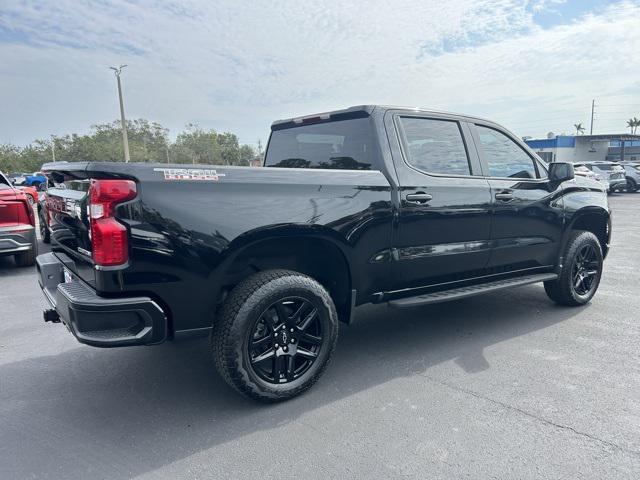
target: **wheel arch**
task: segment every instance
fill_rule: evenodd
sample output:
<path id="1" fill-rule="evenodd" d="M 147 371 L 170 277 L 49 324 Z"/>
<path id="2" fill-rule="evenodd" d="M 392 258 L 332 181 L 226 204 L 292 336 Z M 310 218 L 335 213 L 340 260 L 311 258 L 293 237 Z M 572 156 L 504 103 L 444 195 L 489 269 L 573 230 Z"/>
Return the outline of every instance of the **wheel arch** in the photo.
<path id="1" fill-rule="evenodd" d="M 313 278 L 326 288 L 334 302 L 340 321 L 350 323 L 355 293 L 352 289 L 352 275 L 347 248 L 334 237 L 336 232 L 314 227 L 293 229 L 289 227 L 280 229 L 271 228 L 269 232 L 253 232 L 239 237 L 228 246 L 226 259 L 217 270 L 216 275 L 213 280 L 220 304 L 224 300 L 233 287 L 248 276 L 261 271 L 273 269 L 284 269 L 300 272 Z"/>
<path id="2" fill-rule="evenodd" d="M 565 245 L 569 232 L 577 230 L 583 230 L 591 232 L 597 237 L 603 254 L 603 259 L 607 255 L 609 248 L 611 233 L 611 217 L 610 213 L 607 209 L 600 207 L 584 207 L 575 213 L 571 219 L 565 234 Z"/>

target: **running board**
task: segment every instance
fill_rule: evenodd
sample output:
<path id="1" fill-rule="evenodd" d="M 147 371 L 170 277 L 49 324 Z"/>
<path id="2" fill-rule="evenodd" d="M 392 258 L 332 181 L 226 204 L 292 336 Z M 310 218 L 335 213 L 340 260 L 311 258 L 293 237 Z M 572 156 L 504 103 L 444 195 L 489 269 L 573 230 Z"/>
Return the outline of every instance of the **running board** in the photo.
<path id="1" fill-rule="evenodd" d="M 424 294 L 417 296 L 389 301 L 389 306 L 396 308 L 409 308 L 417 306 L 454 300 L 508 288 L 557 279 L 558 275 L 554 273 L 543 273 L 501 280 L 442 291 Z"/>

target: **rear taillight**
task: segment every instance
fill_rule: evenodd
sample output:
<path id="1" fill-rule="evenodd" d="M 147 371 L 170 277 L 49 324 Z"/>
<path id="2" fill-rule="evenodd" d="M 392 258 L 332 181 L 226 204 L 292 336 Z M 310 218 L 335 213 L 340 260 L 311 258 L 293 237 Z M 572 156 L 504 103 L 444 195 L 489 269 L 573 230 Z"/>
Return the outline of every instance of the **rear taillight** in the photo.
<path id="1" fill-rule="evenodd" d="M 130 180 L 121 180 L 92 180 L 89 192 L 89 203 L 92 251 L 93 258 L 96 265 L 105 266 L 113 266 L 125 264 L 128 260 L 128 239 L 126 227 L 117 221 L 114 216 L 116 205 L 133 199 L 136 195 L 136 183 Z"/>
<path id="2" fill-rule="evenodd" d="M 28 194 L 22 192 L 18 196 L 18 198 L 24 206 L 24 215 L 25 213 L 24 219 L 21 211 L 19 215 L 19 222 L 31 225 L 31 226 L 35 226 L 35 217 L 32 205 L 28 201 L 27 196 Z"/>

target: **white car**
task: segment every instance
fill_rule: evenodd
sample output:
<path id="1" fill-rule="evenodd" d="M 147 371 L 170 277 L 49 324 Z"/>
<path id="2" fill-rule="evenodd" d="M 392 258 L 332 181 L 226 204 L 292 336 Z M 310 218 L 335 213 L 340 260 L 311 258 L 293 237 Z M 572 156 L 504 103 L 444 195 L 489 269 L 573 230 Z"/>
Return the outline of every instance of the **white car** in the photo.
<path id="1" fill-rule="evenodd" d="M 607 188 L 607 193 L 612 193 L 615 191 L 625 191 L 627 183 L 625 174 L 625 170 L 620 164 L 606 161 L 594 161 L 596 162 L 578 163 L 574 163 L 574 168 L 580 166 L 584 166 L 593 171 L 596 176 L 596 180 L 608 183 Z"/>
<path id="2" fill-rule="evenodd" d="M 625 172 L 626 180 L 626 191 L 630 193 L 638 191 L 640 188 L 640 163 L 633 161 L 626 161 L 619 164 L 624 168 Z"/>
<path id="3" fill-rule="evenodd" d="M 603 176 L 595 173 L 583 164 L 574 164 L 574 171 L 575 175 L 592 180 L 597 181 L 601 184 L 604 190 L 608 192 L 610 187 L 607 179 Z"/>

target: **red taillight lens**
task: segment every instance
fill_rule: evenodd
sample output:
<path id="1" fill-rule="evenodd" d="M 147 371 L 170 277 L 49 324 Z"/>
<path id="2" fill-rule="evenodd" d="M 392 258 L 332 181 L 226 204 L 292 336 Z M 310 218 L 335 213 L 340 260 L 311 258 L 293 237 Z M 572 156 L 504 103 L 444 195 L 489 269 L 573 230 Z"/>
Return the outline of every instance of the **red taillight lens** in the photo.
<path id="1" fill-rule="evenodd" d="M 108 217 L 113 216 L 113 207 L 118 204 L 133 199 L 136 195 L 136 183 L 130 180 L 93 180 L 89 190 L 90 204 L 91 206 L 100 204 L 104 207 L 109 207 L 101 212 L 104 217 Z"/>
<path id="2" fill-rule="evenodd" d="M 89 190 L 89 205 L 91 230 L 92 252 L 94 261 L 97 265 L 106 266 L 122 265 L 128 261 L 128 239 L 126 227 L 120 223 L 114 218 L 115 206 L 120 203 L 133 199 L 137 195 L 135 182 L 128 180 L 93 180 Z"/>
<path id="3" fill-rule="evenodd" d="M 128 241 L 126 228 L 113 218 L 105 218 L 101 219 L 92 220 L 91 224 L 92 242 L 92 250 L 94 262 L 99 265 L 106 266 L 120 265 L 126 263 L 128 259 Z"/>

